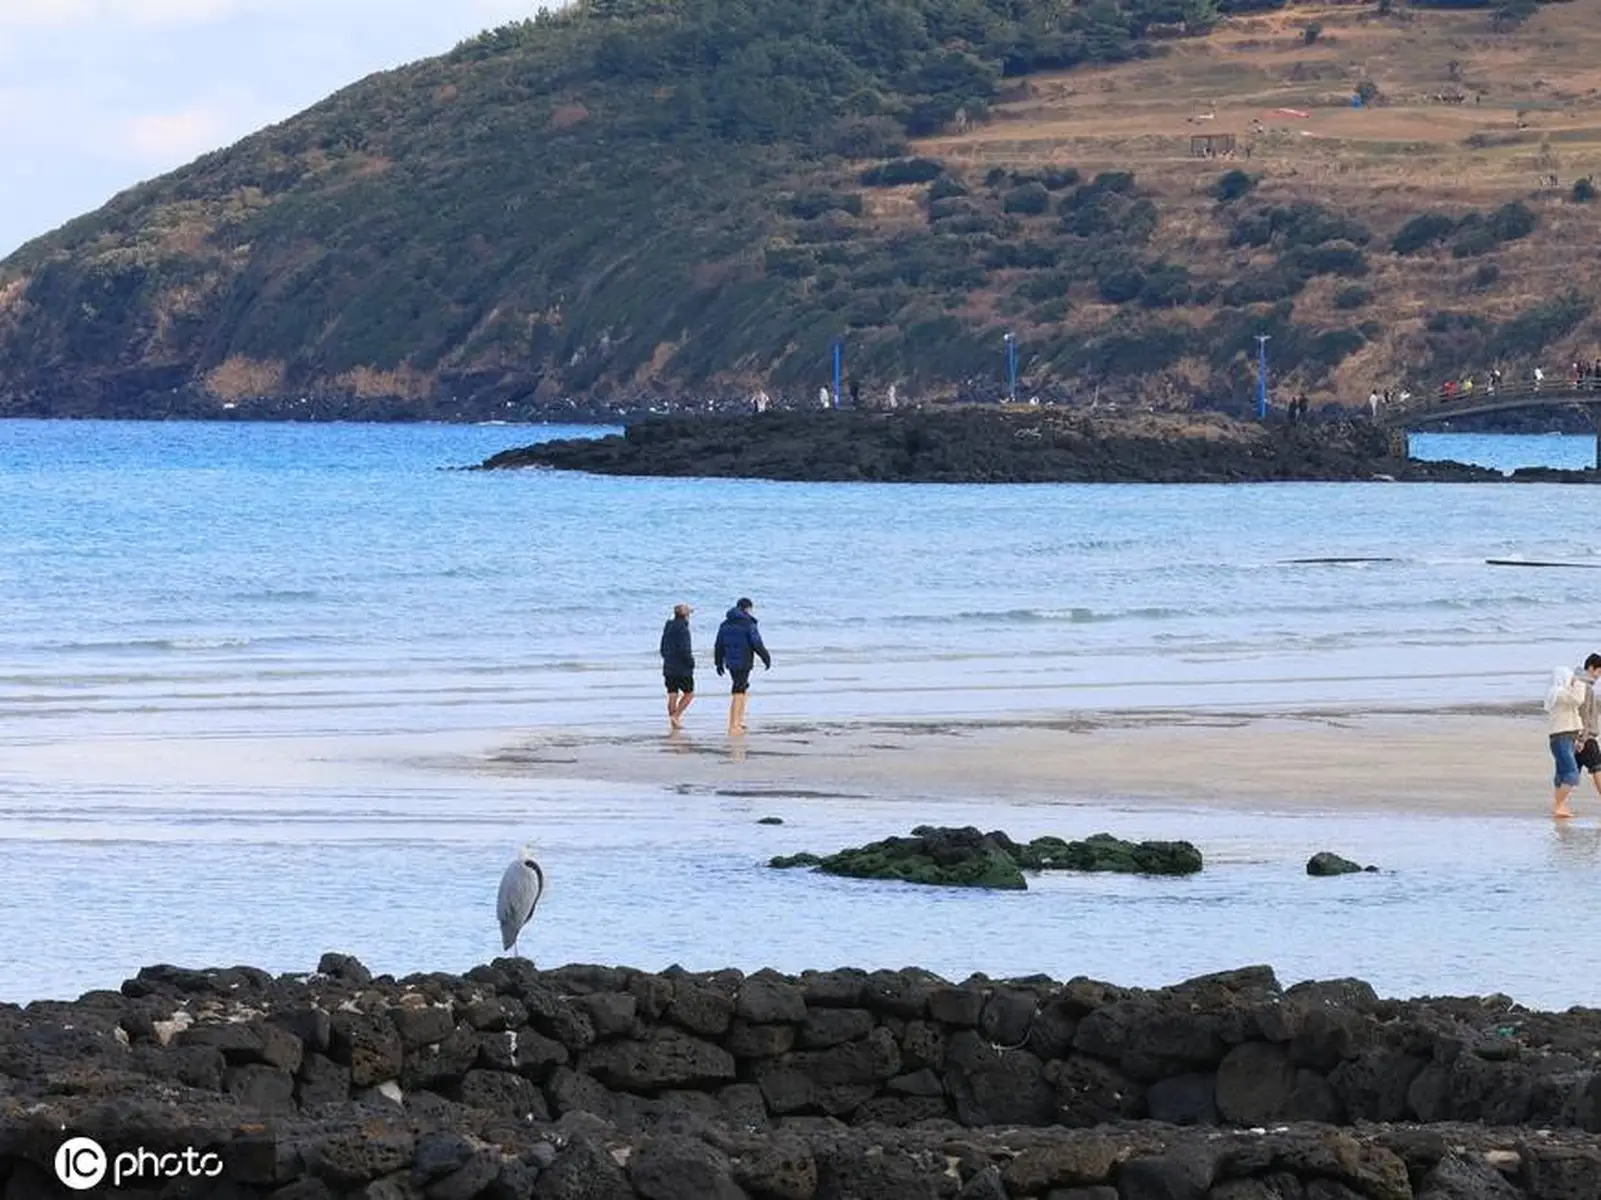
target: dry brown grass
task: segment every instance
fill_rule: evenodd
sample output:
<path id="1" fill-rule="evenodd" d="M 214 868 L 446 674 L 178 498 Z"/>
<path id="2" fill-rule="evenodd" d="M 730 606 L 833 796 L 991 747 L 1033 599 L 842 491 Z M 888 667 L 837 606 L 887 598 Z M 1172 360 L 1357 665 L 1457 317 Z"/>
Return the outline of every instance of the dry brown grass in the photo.
<path id="1" fill-rule="evenodd" d="M 247 398 L 276 395 L 281 391 L 285 378 L 285 365 L 279 361 L 260 361 L 237 355 L 227 359 L 206 375 L 204 382 L 207 392 L 220 400 L 234 402 Z"/>
<path id="2" fill-rule="evenodd" d="M 1384 332 L 1337 370 L 1321 398 L 1364 396 L 1375 379 L 1404 378 L 1417 354 L 1418 333 L 1432 310 L 1460 307 L 1503 318 L 1570 285 L 1600 293 L 1573 265 L 1598 244 L 1595 207 L 1569 203 L 1570 186 L 1580 177 L 1601 174 L 1601 0 L 1546 6 L 1519 31 L 1494 33 L 1487 12 L 1412 12 L 1404 18 L 1381 17 L 1372 6 L 1301 5 L 1268 15 L 1234 20 L 1205 40 L 1172 42 L 1152 60 L 1033 78 L 983 126 L 919 142 L 916 149 L 972 176 L 995 167 L 1075 166 L 1084 172 L 1128 168 L 1157 199 L 1163 218 L 1152 250 L 1214 267 L 1225 279 L 1270 255 L 1228 248 L 1208 188 L 1221 172 L 1235 166 L 1262 177 L 1257 193 L 1263 201 L 1313 200 L 1360 218 L 1385 239 L 1412 215 L 1435 208 L 1458 214 L 1521 199 L 1536 211 L 1542 224 L 1534 237 L 1504 245 L 1494 256 L 1503 276 L 1488 293 L 1474 292 L 1468 282 L 1481 259 L 1454 260 L 1445 252 L 1398 259 L 1376 247 L 1370 256 L 1374 305 L 1355 314 L 1333 308 L 1339 280 L 1316 281 L 1296 300 L 1297 321 L 1349 325 L 1353 319 L 1377 319 Z M 1204 133 L 1233 133 L 1240 151 L 1230 158 L 1191 158 L 1188 139 Z M 1075 299 L 1071 325 L 1080 329 L 1118 317 Z M 1363 79 L 1377 84 L 1384 101 L 1358 110 L 1351 96 Z M 1574 347 L 1601 345 L 1601 317 L 1573 336 Z M 899 208 L 875 196 L 870 215 L 898 220 Z M 1324 27 L 1320 39 L 1307 46 L 1300 31 L 1314 19 Z M 1459 92 L 1467 98 L 1458 105 L 1433 98 Z"/>
<path id="3" fill-rule="evenodd" d="M 546 128 L 554 132 L 571 128 L 589 119 L 589 110 L 581 103 L 564 103 L 556 106 L 548 119 Z"/>
<path id="4" fill-rule="evenodd" d="M 414 399 L 428 397 L 435 389 L 438 380 L 434 374 L 404 365 L 395 369 L 384 371 L 362 366 L 340 375 L 333 381 L 338 386 L 348 390 L 358 398 L 369 399 L 396 397 Z"/>
<path id="5" fill-rule="evenodd" d="M 0 283 L 0 315 L 5 315 L 15 306 L 19 304 L 23 295 L 27 289 L 30 280 L 29 276 L 20 276 L 7 282 Z"/>
<path id="6" fill-rule="evenodd" d="M 1338 193 L 1389 185 L 1437 194 L 1443 183 L 1472 188 L 1474 199 L 1523 193 L 1538 184 L 1539 142 L 1547 139 L 1568 178 L 1601 169 L 1601 0 L 1579 0 L 1545 9 L 1523 29 L 1509 34 L 1492 33 L 1487 13 L 1415 12 L 1408 21 L 1384 18 L 1368 7 L 1307 5 L 1233 22 L 1206 40 L 1170 43 L 1166 54 L 1143 62 L 1093 68 L 1030 80 L 1025 98 L 1000 106 L 993 121 L 958 135 L 928 139 L 918 148 L 955 162 L 1025 164 L 1068 161 L 1083 167 L 1130 166 L 1182 179 L 1216 172 L 1218 161 L 1190 159 L 1187 142 L 1193 133 L 1232 133 L 1252 149 L 1250 167 L 1273 178 L 1312 179 Z M 1373 80 L 1387 100 L 1364 110 L 1350 107 L 1351 94 L 1362 80 Z M 1305 46 L 1299 31 L 1312 19 L 1324 26 L 1321 39 Z M 1459 91 L 1468 97 L 1462 105 L 1436 102 L 1431 96 Z M 1509 144 L 1468 145 L 1475 135 L 1489 143 L 1506 138 Z M 1282 107 L 1306 111 L 1305 119 L 1278 112 Z M 1252 133 L 1252 120 L 1262 121 L 1265 131 Z"/>

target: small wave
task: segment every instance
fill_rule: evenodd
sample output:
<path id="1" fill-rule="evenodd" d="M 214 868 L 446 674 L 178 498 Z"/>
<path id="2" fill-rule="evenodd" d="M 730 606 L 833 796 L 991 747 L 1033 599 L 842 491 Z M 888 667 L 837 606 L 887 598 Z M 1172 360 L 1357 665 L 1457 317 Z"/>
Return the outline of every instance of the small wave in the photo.
<path id="1" fill-rule="evenodd" d="M 320 594 L 313 590 L 285 589 L 265 589 L 236 593 L 231 599 L 235 601 L 244 602 L 314 601 L 321 599 Z"/>
<path id="2" fill-rule="evenodd" d="M 263 636 L 243 634 L 218 635 L 180 635 L 164 637 L 49 642 L 31 648 L 66 654 L 91 653 L 113 653 L 186 652 L 225 649 L 303 646 L 308 644 L 333 642 L 341 639 L 322 635 L 279 635 Z"/>
<path id="3" fill-rule="evenodd" d="M 1069 623 L 1076 624 L 1109 622 L 1123 620 L 1156 620 L 1200 616 L 1193 610 L 1162 607 L 1144 607 L 1109 610 L 1098 610 L 1086 607 L 1054 608 L 1020 608 L 1004 610 L 971 610 L 948 614 L 915 614 L 888 618 L 898 623 L 912 625 L 941 625 L 973 623 L 1011 624 L 1046 623 Z M 879 624 L 886 618 L 880 617 L 847 618 L 844 624 Z"/>
<path id="4" fill-rule="evenodd" d="M 167 648 L 178 650 L 205 650 L 241 647 L 253 644 L 254 639 L 248 636 L 221 636 L 201 637 L 197 636 L 166 639 Z"/>

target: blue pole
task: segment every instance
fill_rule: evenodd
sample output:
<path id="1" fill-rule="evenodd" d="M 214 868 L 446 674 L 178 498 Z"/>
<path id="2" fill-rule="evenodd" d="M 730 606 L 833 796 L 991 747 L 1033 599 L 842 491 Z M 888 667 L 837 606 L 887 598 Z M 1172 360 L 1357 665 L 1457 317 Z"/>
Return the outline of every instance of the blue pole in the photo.
<path id="1" fill-rule="evenodd" d="M 833 402 L 836 409 L 840 408 L 842 395 L 843 353 L 843 346 L 842 339 L 836 338 L 833 344 Z"/>
<path id="2" fill-rule="evenodd" d="M 1267 374 L 1266 343 L 1269 335 L 1258 335 L 1259 345 L 1259 369 L 1257 415 L 1259 420 L 1265 420 L 1268 411 Z"/>
<path id="3" fill-rule="evenodd" d="M 1017 351 L 1015 335 L 1007 334 L 1006 340 L 1008 383 L 1008 396 L 1010 401 L 1015 403 L 1017 394 Z"/>

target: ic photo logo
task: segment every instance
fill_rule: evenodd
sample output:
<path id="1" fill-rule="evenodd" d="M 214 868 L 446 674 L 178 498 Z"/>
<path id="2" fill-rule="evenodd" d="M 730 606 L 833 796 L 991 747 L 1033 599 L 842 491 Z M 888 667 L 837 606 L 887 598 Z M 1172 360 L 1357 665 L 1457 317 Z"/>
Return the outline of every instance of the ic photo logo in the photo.
<path id="1" fill-rule="evenodd" d="M 224 1170 L 220 1155 L 187 1147 L 181 1152 L 158 1153 L 142 1147 L 133 1151 L 121 1151 L 112 1159 L 95 1139 L 81 1136 L 67 1139 L 57 1150 L 54 1164 L 57 1177 L 64 1186 L 75 1191 L 86 1191 L 100 1185 L 110 1169 L 113 1186 L 119 1188 L 129 1179 L 217 1178 Z"/>
<path id="2" fill-rule="evenodd" d="M 86 1190 L 97 1186 L 107 1174 L 108 1156 L 98 1142 L 89 1137 L 73 1137 L 62 1143 L 55 1155 L 55 1170 L 59 1181 L 71 1190 Z"/>

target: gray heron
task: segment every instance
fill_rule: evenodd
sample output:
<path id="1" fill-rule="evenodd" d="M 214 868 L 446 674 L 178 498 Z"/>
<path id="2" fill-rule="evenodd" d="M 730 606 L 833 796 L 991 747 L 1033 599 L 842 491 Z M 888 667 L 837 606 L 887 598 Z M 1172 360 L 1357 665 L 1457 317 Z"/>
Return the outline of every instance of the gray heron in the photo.
<path id="1" fill-rule="evenodd" d="M 543 892 L 544 880 L 542 870 L 534 858 L 531 846 L 525 845 L 503 874 L 499 887 L 496 912 L 503 939 L 503 949 L 511 949 L 515 955 L 520 930 L 530 919 Z"/>

